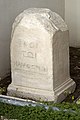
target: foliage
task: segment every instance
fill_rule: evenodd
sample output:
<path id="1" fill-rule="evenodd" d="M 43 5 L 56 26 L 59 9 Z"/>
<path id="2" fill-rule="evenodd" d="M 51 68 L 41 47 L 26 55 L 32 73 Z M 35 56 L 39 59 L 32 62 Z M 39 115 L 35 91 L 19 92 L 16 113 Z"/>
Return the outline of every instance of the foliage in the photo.
<path id="1" fill-rule="evenodd" d="M 4 87 L 0 87 L 0 94 L 4 93 L 6 90 L 6 88 Z"/>
<path id="2" fill-rule="evenodd" d="M 63 110 L 59 111 L 53 111 L 50 107 L 47 111 L 44 107 L 37 107 L 39 106 L 34 107 L 30 106 L 29 107 L 25 106 L 24 107 L 11 105 L 5 103 L 1 103 L 0 101 L 0 116 L 4 116 L 8 119 L 12 119 L 25 120 L 80 120 L 80 113 L 79 109 L 80 111 L 80 106 L 75 104 L 64 103 L 60 104 L 53 104 L 51 105 L 57 106 Z M 71 112 L 67 111 L 69 112 L 64 112 L 63 109 L 70 109 L 75 110 L 75 112 Z"/>

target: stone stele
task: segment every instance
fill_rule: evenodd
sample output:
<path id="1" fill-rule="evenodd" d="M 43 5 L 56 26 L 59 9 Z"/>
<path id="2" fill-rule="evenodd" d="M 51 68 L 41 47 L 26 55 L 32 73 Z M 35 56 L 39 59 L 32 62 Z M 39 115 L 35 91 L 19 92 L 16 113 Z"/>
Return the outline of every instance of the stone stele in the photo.
<path id="1" fill-rule="evenodd" d="M 66 94 L 72 93 L 75 89 L 75 82 L 70 78 L 69 71 L 69 32 L 67 26 L 62 18 L 57 14 L 48 9 L 42 8 L 31 8 L 26 10 L 17 17 L 13 25 L 11 39 L 12 37 L 11 46 L 11 62 L 12 82 L 8 88 L 8 95 L 10 95 L 23 98 L 27 98 L 37 100 L 60 102 L 68 95 Z"/>

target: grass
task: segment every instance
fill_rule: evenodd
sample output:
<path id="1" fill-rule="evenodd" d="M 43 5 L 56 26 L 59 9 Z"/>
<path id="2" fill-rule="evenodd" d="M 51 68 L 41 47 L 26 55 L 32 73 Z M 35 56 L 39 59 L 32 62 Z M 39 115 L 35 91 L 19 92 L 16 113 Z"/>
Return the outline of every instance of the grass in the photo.
<path id="1" fill-rule="evenodd" d="M 50 107 L 47 111 L 44 107 L 37 107 L 39 106 L 34 107 L 30 106 L 29 107 L 25 106 L 24 107 L 11 105 L 5 103 L 1 103 L 0 101 L 0 116 L 5 116 L 5 118 L 7 118 L 9 120 L 9 119 L 13 119 L 16 120 L 14 119 L 21 120 L 80 120 L 80 105 L 67 103 L 57 104 L 49 104 L 49 106 L 56 106 L 62 109 L 60 110 L 62 111 L 53 111 Z M 65 112 L 64 113 L 63 109 L 67 109 L 71 110 L 71 109 L 75 111 L 76 112 L 69 112 L 71 111 Z"/>

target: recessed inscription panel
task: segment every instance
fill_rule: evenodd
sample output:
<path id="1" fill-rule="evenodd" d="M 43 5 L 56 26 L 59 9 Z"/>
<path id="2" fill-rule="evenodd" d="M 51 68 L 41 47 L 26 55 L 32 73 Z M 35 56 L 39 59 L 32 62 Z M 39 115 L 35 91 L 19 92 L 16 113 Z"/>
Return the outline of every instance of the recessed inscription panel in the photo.
<path id="1" fill-rule="evenodd" d="M 50 40 L 49 35 L 46 31 L 41 32 L 40 30 L 35 31 L 35 28 L 33 31 L 29 31 L 29 30 L 20 26 L 19 28 L 15 28 L 17 29 L 15 33 L 13 38 L 11 48 L 12 46 L 11 54 L 12 52 L 12 56 L 11 58 L 12 64 L 11 64 L 13 72 L 14 72 L 14 84 L 25 86 L 37 88 L 46 89 L 52 89 L 53 80 L 52 73 L 52 66 L 51 59 L 52 61 L 51 52 L 51 44 L 49 40 L 47 44 L 47 41 L 49 38 Z M 45 32 L 46 36 L 44 37 L 43 33 L 44 34 Z M 43 87 L 46 85 L 48 87 Z M 43 35 L 39 35 L 39 33 L 41 34 Z M 35 35 L 36 33 L 36 37 L 35 39 Z"/>

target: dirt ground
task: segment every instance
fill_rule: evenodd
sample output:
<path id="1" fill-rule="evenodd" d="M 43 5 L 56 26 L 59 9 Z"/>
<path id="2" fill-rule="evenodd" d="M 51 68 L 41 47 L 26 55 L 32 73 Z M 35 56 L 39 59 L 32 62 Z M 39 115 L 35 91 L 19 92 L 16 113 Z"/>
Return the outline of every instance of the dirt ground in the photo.
<path id="1" fill-rule="evenodd" d="M 68 102 L 72 102 L 77 99 L 80 95 L 80 48 L 76 48 L 70 47 L 70 75 L 72 79 L 76 82 L 76 88 L 75 92 L 67 96 L 67 98 L 63 101 Z M 4 90 L 3 90 L 2 94 L 6 95 L 4 94 L 6 94 L 8 85 L 11 83 L 11 74 L 9 74 L 9 75 L 1 80 L 0 81 L 0 88 L 6 89 Z"/>
<path id="2" fill-rule="evenodd" d="M 76 48 L 70 47 L 70 75 L 72 79 L 76 82 L 76 88 L 75 92 L 67 97 L 64 101 L 68 102 L 72 102 L 77 99 L 80 95 L 80 48 Z"/>

